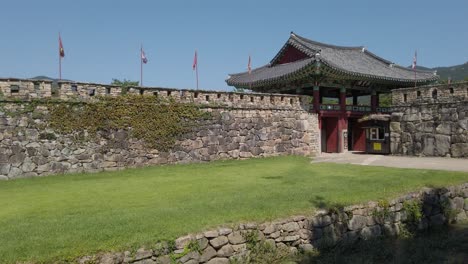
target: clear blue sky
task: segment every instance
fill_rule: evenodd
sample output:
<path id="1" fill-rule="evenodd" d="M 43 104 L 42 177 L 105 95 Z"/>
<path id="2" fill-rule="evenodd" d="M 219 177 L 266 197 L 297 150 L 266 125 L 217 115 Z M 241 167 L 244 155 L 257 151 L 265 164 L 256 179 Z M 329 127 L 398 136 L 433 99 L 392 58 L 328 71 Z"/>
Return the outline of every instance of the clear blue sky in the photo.
<path id="1" fill-rule="evenodd" d="M 78 1 L 64 0 L 42 1 L 2 0 L 0 20 L 0 77 L 13 77 L 26 78 L 41 75 L 58 77 L 58 32 L 61 32 L 66 55 L 63 61 L 63 78 L 87 82 L 109 83 L 112 78 L 136 80 L 140 78 L 139 48 L 142 42 L 149 61 L 144 67 L 144 85 L 179 88 L 195 88 L 195 79 L 192 64 L 195 49 L 198 49 L 200 89 L 224 90 L 231 89 L 225 83 L 228 74 L 247 70 L 248 54 L 252 55 L 252 66 L 257 67 L 268 63 L 289 37 L 290 30 L 310 39 L 337 45 L 365 46 L 371 51 L 400 65 L 407 66 L 411 64 L 414 51 L 418 50 L 418 65 L 430 67 L 462 64 L 468 61 L 468 0 L 422 1 L 379 0 L 355 1 L 270 0 L 266 1 L 179 0 L 155 1 L 82 0 Z"/>

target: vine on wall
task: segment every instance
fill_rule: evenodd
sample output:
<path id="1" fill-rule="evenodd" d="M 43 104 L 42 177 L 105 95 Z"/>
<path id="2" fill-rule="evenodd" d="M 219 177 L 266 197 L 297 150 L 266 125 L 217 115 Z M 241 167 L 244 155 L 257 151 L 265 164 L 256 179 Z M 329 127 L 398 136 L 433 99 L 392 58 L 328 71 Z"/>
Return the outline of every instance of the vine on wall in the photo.
<path id="1" fill-rule="evenodd" d="M 67 134 L 76 132 L 85 131 L 91 134 L 95 134 L 100 131 L 108 132 L 118 130 L 126 130 L 130 132 L 130 136 L 134 138 L 143 140 L 147 147 L 157 149 L 161 151 L 167 151 L 173 146 L 179 136 L 190 131 L 202 121 L 210 117 L 209 113 L 202 110 L 194 104 L 182 103 L 171 99 L 167 100 L 149 96 L 131 95 L 126 95 L 114 98 L 101 97 L 98 101 L 81 104 L 71 104 L 65 103 L 48 105 L 49 115 L 48 125 L 56 131 Z"/>

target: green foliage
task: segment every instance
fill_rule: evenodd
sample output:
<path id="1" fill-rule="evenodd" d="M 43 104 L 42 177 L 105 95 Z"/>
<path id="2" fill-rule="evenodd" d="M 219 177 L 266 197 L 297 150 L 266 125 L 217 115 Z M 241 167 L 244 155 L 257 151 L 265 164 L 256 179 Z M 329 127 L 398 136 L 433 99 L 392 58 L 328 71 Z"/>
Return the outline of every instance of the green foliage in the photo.
<path id="1" fill-rule="evenodd" d="M 377 208 L 373 210 L 372 215 L 383 221 L 390 216 L 390 209 L 389 211 L 390 206 L 389 202 L 386 200 L 383 199 L 378 201 L 378 205 L 379 209 Z"/>
<path id="2" fill-rule="evenodd" d="M 391 93 L 387 93 L 389 94 L 380 94 L 379 97 L 379 106 L 382 107 L 391 107 L 392 105 L 392 98 Z"/>
<path id="3" fill-rule="evenodd" d="M 442 199 L 441 197 L 440 203 L 440 207 L 442 212 L 446 218 L 450 221 L 452 221 L 460 211 L 453 208 L 451 208 L 449 198 Z"/>
<path id="4" fill-rule="evenodd" d="M 125 79 L 121 80 L 123 81 L 116 79 L 112 79 L 111 85 L 113 85 L 120 86 L 122 89 L 122 94 L 126 94 L 129 88 L 132 87 L 139 86 L 139 82 L 137 81 L 132 81 Z"/>
<path id="5" fill-rule="evenodd" d="M 403 204 L 403 208 L 405 211 L 407 215 L 407 222 L 408 222 L 415 225 L 422 219 L 423 215 L 422 209 L 422 205 L 420 201 L 405 201 Z"/>
<path id="6" fill-rule="evenodd" d="M 292 258 L 290 253 L 287 248 L 278 248 L 272 244 L 262 240 L 263 241 L 257 241 L 249 247 L 248 243 L 249 254 L 238 257 L 231 260 L 231 264 L 276 264 L 285 263 Z"/>
<path id="7" fill-rule="evenodd" d="M 42 140 L 56 140 L 57 138 L 55 134 L 51 133 L 44 132 L 39 134 L 39 139 Z"/>
<path id="8" fill-rule="evenodd" d="M 257 244 L 258 240 L 258 233 L 253 231 L 250 231 L 245 233 L 244 232 L 243 236 L 246 241 L 247 248 L 250 250 L 254 248 Z"/>
<path id="9" fill-rule="evenodd" d="M 13 103 L 17 104 L 18 106 L 19 107 L 15 107 L 13 111 L 5 108 L 5 104 L 1 104 L 0 107 L 2 111 L 4 111 L 5 115 L 9 116 L 10 117 L 18 117 L 26 114 L 33 113 L 34 115 L 34 109 L 35 111 L 39 103 L 39 101 L 37 100 L 33 100 L 29 102 L 25 102 L 20 99 L 16 99 L 11 101 Z"/>
<path id="10" fill-rule="evenodd" d="M 197 252 L 201 254 L 202 251 L 197 240 L 191 240 L 184 248 L 183 252 L 177 254 L 175 253 L 170 254 L 171 262 L 174 263 L 178 263 L 177 260 L 181 258 L 191 252 Z"/>
<path id="11" fill-rule="evenodd" d="M 194 104 L 180 103 L 172 99 L 168 100 L 148 96 L 132 95 L 127 95 L 114 98 L 106 97 L 100 97 L 98 101 L 90 103 L 76 105 L 64 104 L 49 104 L 50 115 L 49 124 L 51 128 L 65 134 L 74 132 L 87 131 L 93 135 L 99 132 L 108 132 L 118 130 L 129 130 L 131 136 L 137 139 L 143 140 L 148 148 L 155 148 L 162 151 L 167 151 L 173 146 L 177 138 L 183 134 L 191 131 L 200 121 L 209 117 L 208 113 L 202 111 Z"/>
<path id="12" fill-rule="evenodd" d="M 400 230 L 398 236 L 403 239 L 409 239 L 413 238 L 416 234 L 414 227 L 415 226 L 409 226 L 405 224 L 401 224 L 399 228 Z"/>

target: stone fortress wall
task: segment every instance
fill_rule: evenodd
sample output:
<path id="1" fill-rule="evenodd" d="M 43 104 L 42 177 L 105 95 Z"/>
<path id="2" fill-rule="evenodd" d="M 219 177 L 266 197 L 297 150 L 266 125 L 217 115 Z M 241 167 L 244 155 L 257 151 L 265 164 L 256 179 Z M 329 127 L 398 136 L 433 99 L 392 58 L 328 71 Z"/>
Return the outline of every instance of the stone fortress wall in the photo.
<path id="1" fill-rule="evenodd" d="M 183 90 L 143 87 L 128 88 L 128 93 L 171 98 L 183 102 L 194 102 L 213 114 L 213 118 L 202 124 L 195 131 L 180 138 L 170 152 L 161 152 L 155 149 L 146 149 L 143 142 L 130 138 L 126 131 L 114 131 L 104 137 L 85 141 L 77 141 L 73 135 L 61 135 L 49 129 L 40 128 L 44 123 L 43 116 L 47 115 L 47 107 L 37 103 L 44 99 L 51 99 L 64 103 L 80 101 L 94 101 L 96 96 L 120 96 L 123 90 L 117 86 L 88 83 L 59 82 L 57 89 L 53 87 L 52 82 L 45 80 L 0 79 L 0 179 L 9 179 L 38 176 L 60 173 L 83 172 L 93 172 L 105 170 L 113 170 L 155 164 L 181 163 L 255 157 L 262 157 L 291 154 L 302 155 L 316 155 L 320 152 L 317 115 L 309 112 L 309 101 L 307 97 L 289 95 Z M 34 106 L 34 112 L 23 110 Z"/>
<path id="2" fill-rule="evenodd" d="M 392 91 L 393 112 L 391 118 L 390 128 L 391 132 L 391 153 L 398 155 L 433 156 L 464 158 L 468 158 L 468 81 L 463 83 L 436 85 L 411 88 L 405 88 Z"/>

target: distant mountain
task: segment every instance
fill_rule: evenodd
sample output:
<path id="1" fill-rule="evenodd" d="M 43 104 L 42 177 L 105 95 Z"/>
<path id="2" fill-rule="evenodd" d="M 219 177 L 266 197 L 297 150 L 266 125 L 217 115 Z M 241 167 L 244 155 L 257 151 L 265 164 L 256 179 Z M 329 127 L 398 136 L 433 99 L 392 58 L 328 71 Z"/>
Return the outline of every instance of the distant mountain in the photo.
<path id="1" fill-rule="evenodd" d="M 465 63 L 460 65 L 458 65 L 445 67 L 441 67 L 429 68 L 421 66 L 417 66 L 416 68 L 422 70 L 432 71 L 436 70 L 437 71 L 437 75 L 439 75 L 441 80 L 446 80 L 450 77 L 453 81 L 459 81 L 463 80 L 468 77 L 468 62 Z M 411 68 L 411 66 L 408 67 Z"/>
<path id="2" fill-rule="evenodd" d="M 468 77 L 468 62 L 465 63 L 460 65 L 445 67 L 439 67 L 433 68 L 433 70 L 437 70 L 437 74 L 444 80 L 448 79 L 450 77 L 452 80 L 457 81 L 463 80 Z"/>
<path id="3" fill-rule="evenodd" d="M 47 76 L 37 76 L 29 79 L 38 80 L 49 80 L 55 82 L 57 82 L 59 79 L 52 78 Z M 60 80 L 63 81 L 68 81 L 73 82 L 73 81 L 65 79 Z"/>

